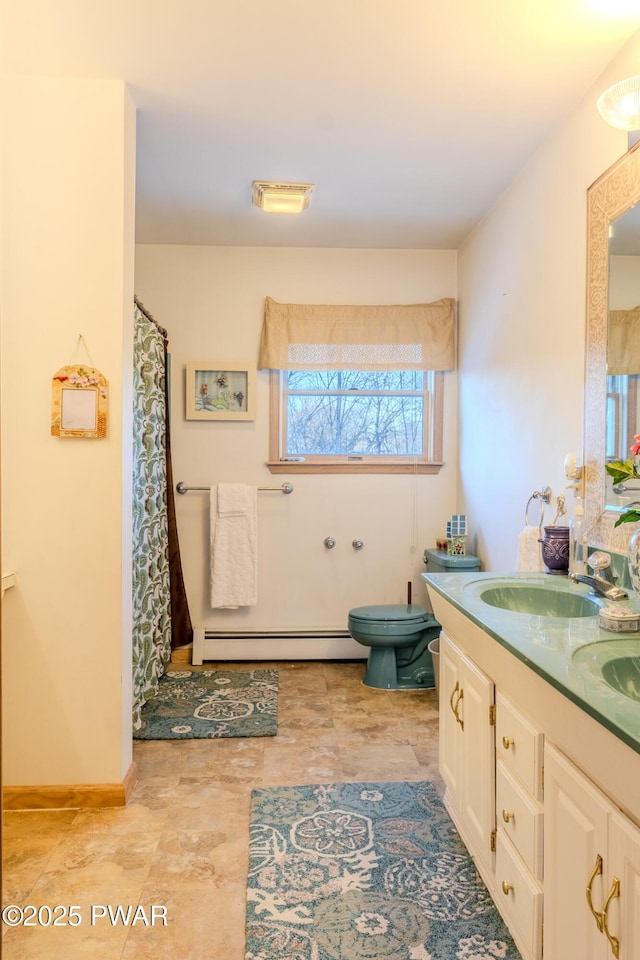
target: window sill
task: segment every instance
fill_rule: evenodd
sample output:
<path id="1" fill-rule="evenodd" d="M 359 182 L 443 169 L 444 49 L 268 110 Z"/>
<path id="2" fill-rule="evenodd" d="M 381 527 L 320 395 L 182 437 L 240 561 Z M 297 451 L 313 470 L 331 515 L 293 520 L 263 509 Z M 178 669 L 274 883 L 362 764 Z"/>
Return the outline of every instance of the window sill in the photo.
<path id="1" fill-rule="evenodd" d="M 318 461 L 307 460 L 303 462 L 287 461 L 267 461 L 266 465 L 272 474 L 438 474 L 444 463 L 438 462 L 415 462 L 386 460 L 381 462 L 363 461 L 328 460 Z"/>

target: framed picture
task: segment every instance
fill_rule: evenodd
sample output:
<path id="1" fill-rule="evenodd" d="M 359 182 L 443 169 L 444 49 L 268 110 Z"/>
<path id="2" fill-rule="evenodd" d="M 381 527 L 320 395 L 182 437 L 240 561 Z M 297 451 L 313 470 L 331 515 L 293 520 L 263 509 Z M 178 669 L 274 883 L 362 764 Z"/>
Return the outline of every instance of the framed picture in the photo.
<path id="1" fill-rule="evenodd" d="M 108 388 L 108 381 L 96 368 L 77 365 L 67 365 L 58 370 L 52 380 L 51 436 L 63 437 L 104 438 L 107 434 Z"/>
<path id="2" fill-rule="evenodd" d="M 186 369 L 186 396 L 185 413 L 186 419 L 201 420 L 255 420 L 256 367 L 245 364 L 216 361 L 187 362 Z"/>

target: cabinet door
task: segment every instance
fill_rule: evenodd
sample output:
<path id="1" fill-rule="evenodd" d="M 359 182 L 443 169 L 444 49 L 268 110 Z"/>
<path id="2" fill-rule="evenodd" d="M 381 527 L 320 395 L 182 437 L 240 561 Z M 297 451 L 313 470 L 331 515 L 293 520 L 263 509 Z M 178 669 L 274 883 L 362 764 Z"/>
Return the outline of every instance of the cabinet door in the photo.
<path id="1" fill-rule="evenodd" d="M 600 929 L 594 913 L 601 913 L 607 891 L 607 827 L 611 806 L 605 797 L 558 751 L 547 744 L 545 752 L 544 841 L 544 954 L 545 960 L 604 960 L 607 956 L 607 942 Z"/>
<path id="2" fill-rule="evenodd" d="M 461 681 L 462 695 L 458 708 L 458 712 L 464 724 L 462 731 L 464 765 L 461 786 L 461 809 L 474 854 L 481 857 L 488 864 L 492 864 L 492 835 L 495 829 L 495 728 L 492 724 L 491 709 L 494 702 L 494 684 L 472 661 L 465 657 L 461 669 Z"/>
<path id="3" fill-rule="evenodd" d="M 605 919 L 605 935 L 610 935 L 607 957 L 615 957 L 614 942 L 619 942 L 619 960 L 638 960 L 640 956 L 640 830 L 619 812 L 615 811 L 610 818 L 609 831 L 609 851 L 607 877 L 607 899 L 609 899 Z M 615 881 L 618 881 L 619 889 L 614 888 Z"/>
<path id="4" fill-rule="evenodd" d="M 462 746 L 460 739 L 462 730 L 455 713 L 456 704 L 460 693 L 460 682 L 461 654 L 443 631 L 440 641 L 439 686 L 440 694 L 439 713 L 439 769 L 454 804 L 459 809 L 460 801 L 461 752 Z"/>

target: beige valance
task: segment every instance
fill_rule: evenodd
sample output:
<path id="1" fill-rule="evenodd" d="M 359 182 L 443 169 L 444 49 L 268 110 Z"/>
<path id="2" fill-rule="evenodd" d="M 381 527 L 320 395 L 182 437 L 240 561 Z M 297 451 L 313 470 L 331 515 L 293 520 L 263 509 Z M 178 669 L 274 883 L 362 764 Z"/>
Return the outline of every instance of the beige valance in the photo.
<path id="1" fill-rule="evenodd" d="M 454 370 L 456 363 L 455 299 L 447 298 L 427 304 L 393 305 L 383 306 L 284 304 L 267 297 L 258 364 L 260 369 L 351 369 L 386 370 L 395 369 Z"/>
<path id="2" fill-rule="evenodd" d="M 618 310 L 610 311 L 607 335 L 607 374 L 612 375 L 640 374 L 640 305 L 630 310 Z"/>

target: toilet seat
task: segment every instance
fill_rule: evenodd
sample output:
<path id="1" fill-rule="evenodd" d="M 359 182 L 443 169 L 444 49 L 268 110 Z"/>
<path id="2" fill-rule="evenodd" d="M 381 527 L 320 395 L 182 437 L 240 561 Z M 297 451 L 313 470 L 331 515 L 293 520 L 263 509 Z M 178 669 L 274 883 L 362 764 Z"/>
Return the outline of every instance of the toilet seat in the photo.
<path id="1" fill-rule="evenodd" d="M 348 625 L 351 635 L 358 641 L 370 646 L 386 646 L 397 648 L 410 646 L 418 642 L 426 630 L 439 625 L 432 615 L 426 611 L 424 607 L 414 604 L 372 605 L 352 609 L 348 616 Z"/>
<path id="2" fill-rule="evenodd" d="M 389 604 L 387 605 L 371 605 L 354 608 L 349 612 L 349 616 L 354 620 L 365 623 L 394 621 L 408 623 L 422 623 L 432 618 L 422 606 L 415 604 Z"/>

